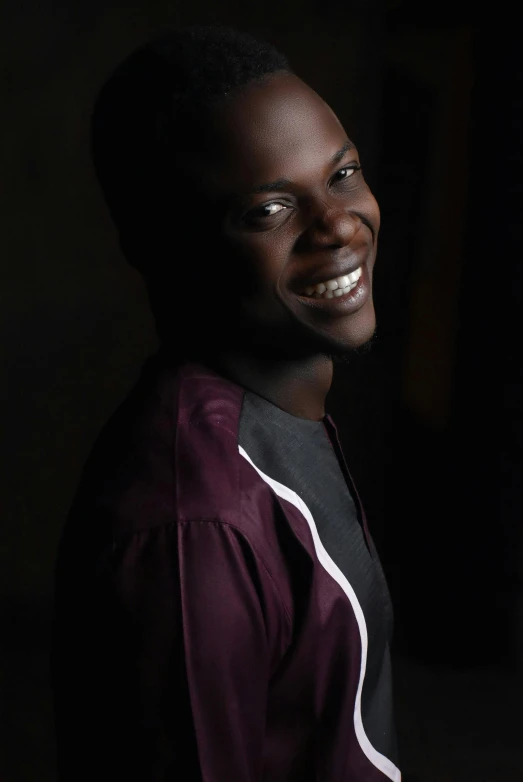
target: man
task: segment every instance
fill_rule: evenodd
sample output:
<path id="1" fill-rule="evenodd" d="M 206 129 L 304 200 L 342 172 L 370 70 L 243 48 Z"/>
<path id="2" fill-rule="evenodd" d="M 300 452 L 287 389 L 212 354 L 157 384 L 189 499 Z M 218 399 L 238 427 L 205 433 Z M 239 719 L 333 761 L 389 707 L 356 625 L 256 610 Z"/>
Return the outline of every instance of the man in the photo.
<path id="1" fill-rule="evenodd" d="M 379 222 L 379 209 L 363 178 L 358 153 L 330 108 L 292 72 L 285 58 L 268 45 L 225 28 L 190 28 L 177 31 L 135 53 L 117 70 L 100 95 L 93 121 L 93 158 L 127 258 L 144 274 L 163 347 L 146 367 L 136 388 L 102 433 L 86 468 L 61 544 L 58 561 L 53 666 L 60 779 L 237 782 L 369 782 L 401 779 L 395 758 L 389 651 L 392 617 L 384 577 L 331 420 L 323 408 L 335 360 L 369 343 L 376 328 L 371 289 Z"/>

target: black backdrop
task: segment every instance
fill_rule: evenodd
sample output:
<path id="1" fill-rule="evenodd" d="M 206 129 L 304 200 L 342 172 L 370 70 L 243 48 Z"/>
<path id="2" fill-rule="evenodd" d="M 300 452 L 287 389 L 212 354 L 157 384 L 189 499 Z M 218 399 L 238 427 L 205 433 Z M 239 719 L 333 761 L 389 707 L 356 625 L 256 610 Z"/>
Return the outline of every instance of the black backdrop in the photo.
<path id="1" fill-rule="evenodd" d="M 259 4 L 193 2 L 189 8 L 165 0 L 104 3 L 5 0 L 0 10 L 2 124 L 1 253 L 5 362 L 2 560 L 0 568 L 1 686 L 0 778 L 5 782 L 53 779 L 53 742 L 48 675 L 49 626 L 55 546 L 83 461 L 101 425 L 133 383 L 143 359 L 156 345 L 141 281 L 124 263 L 90 167 L 87 145 L 89 114 L 96 91 L 114 64 L 139 43 L 171 24 L 221 21 L 267 37 L 287 52 L 297 71 L 330 102 L 361 149 L 364 166 L 383 213 L 376 281 L 378 339 L 372 352 L 339 369 L 329 402 L 387 571 L 395 603 L 399 725 L 405 768 L 417 781 L 479 779 L 506 782 L 523 778 L 519 719 L 510 696 L 520 683 L 523 640 L 521 512 L 522 386 L 519 341 L 523 285 L 521 269 L 522 89 L 521 21 L 499 4 L 484 18 L 459 3 L 420 4 L 409 0 Z"/>

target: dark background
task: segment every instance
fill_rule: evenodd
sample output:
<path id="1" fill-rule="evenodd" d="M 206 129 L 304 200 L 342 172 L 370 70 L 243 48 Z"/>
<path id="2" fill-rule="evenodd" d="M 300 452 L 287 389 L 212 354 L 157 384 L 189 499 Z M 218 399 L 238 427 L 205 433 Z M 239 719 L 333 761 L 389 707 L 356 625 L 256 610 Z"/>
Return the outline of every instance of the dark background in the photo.
<path id="1" fill-rule="evenodd" d="M 383 210 L 375 290 L 379 327 L 375 349 L 338 370 L 329 403 L 386 569 L 396 607 L 396 701 L 405 782 L 520 782 L 523 778 L 522 660 L 523 655 L 522 538 L 523 383 L 519 342 L 522 306 L 523 70 L 521 19 L 497 2 L 485 17 L 457 2 L 296 0 L 249 5 L 237 2 L 157 0 L 69 2 L 4 0 L 0 10 L 2 120 L 0 233 L 5 361 L 3 498 L 0 575 L 0 782 L 53 781 L 54 753 L 48 667 L 53 564 L 58 538 L 83 463 L 97 432 L 136 379 L 141 363 L 156 345 L 142 282 L 122 258 L 88 158 L 88 125 L 94 95 L 114 65 L 139 44 L 174 23 L 223 22 L 267 38 L 287 53 L 296 71 L 331 104 L 362 152 L 364 168 Z"/>

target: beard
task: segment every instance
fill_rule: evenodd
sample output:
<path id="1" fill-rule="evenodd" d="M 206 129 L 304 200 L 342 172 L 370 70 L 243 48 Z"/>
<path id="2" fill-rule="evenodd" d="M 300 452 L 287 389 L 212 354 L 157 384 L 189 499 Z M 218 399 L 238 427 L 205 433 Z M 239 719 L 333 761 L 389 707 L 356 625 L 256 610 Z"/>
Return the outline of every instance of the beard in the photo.
<path id="1" fill-rule="evenodd" d="M 346 365 L 350 364 L 358 357 L 366 355 L 370 352 L 375 345 L 378 339 L 377 332 L 377 328 L 375 328 L 371 336 L 367 341 L 356 347 L 338 351 L 326 352 L 325 355 L 332 361 L 334 365 Z"/>

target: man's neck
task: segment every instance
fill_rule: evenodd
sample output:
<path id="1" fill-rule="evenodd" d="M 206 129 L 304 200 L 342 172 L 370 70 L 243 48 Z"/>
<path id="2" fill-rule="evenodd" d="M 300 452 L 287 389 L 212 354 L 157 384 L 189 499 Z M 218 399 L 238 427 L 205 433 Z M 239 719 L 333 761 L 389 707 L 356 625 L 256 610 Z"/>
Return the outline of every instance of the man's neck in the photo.
<path id="1" fill-rule="evenodd" d="M 239 351 L 227 351 L 212 358 L 208 362 L 210 366 L 231 380 L 264 398 L 283 410 L 295 416 L 317 421 L 321 420 L 325 414 L 325 398 L 332 384 L 333 366 L 332 361 L 326 354 L 294 360 L 285 359 L 277 360 L 257 356 Z"/>

